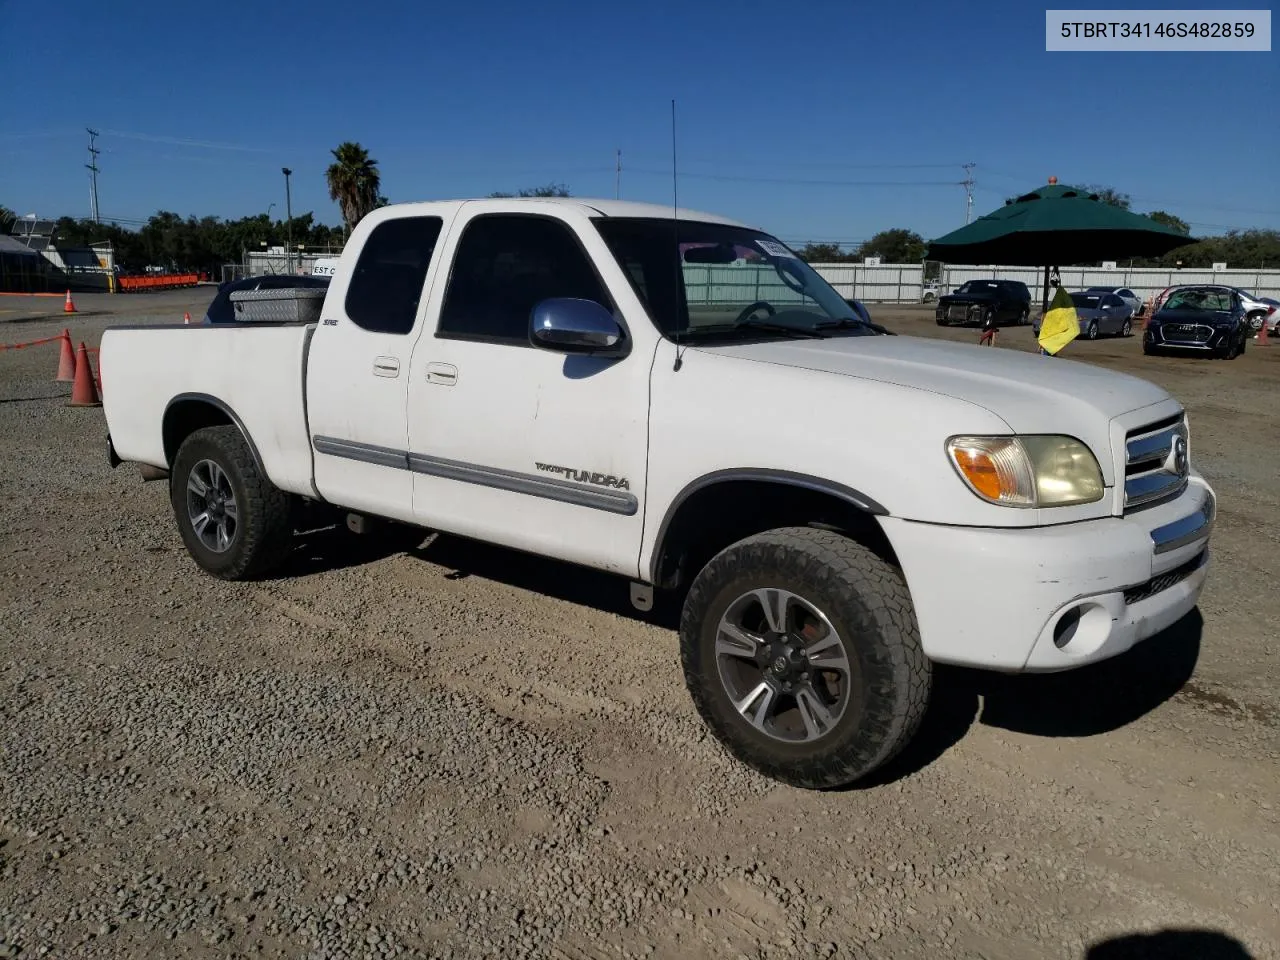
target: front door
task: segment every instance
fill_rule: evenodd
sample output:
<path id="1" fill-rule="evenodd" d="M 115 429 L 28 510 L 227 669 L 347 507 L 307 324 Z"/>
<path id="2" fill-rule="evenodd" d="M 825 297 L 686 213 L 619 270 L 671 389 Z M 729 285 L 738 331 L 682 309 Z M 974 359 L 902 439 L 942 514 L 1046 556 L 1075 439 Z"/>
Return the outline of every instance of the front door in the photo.
<path id="1" fill-rule="evenodd" d="M 587 250 L 607 258 L 607 248 L 596 234 L 551 214 L 470 213 L 464 209 L 451 233 L 449 284 L 435 284 L 427 309 L 428 327 L 414 352 L 409 393 L 409 443 L 415 513 L 420 524 L 635 576 L 642 530 L 647 446 L 648 381 L 655 339 L 618 360 L 561 354 L 530 345 L 530 313 L 537 302 L 552 297 L 588 298 L 604 305 L 626 326 Z"/>
<path id="2" fill-rule="evenodd" d="M 305 380 L 316 489 L 328 502 L 358 511 L 412 521 L 412 479 L 408 470 L 406 410 L 409 366 L 425 289 L 430 285 L 433 255 L 444 224 L 440 216 L 412 216 L 377 220 L 359 225 L 350 241 L 360 252 L 352 269 L 335 276 L 307 358 Z"/>

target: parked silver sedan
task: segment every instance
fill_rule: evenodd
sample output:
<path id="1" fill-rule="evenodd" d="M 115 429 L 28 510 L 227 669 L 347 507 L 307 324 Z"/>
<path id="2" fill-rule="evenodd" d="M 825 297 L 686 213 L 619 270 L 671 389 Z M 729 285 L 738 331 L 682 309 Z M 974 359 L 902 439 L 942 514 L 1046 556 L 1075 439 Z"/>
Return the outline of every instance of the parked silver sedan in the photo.
<path id="1" fill-rule="evenodd" d="M 1109 293 L 1117 296 L 1131 308 L 1131 317 L 1136 317 L 1141 314 L 1144 304 L 1143 299 L 1130 288 L 1118 286 L 1089 286 L 1084 293 L 1100 295 Z"/>
<path id="2" fill-rule="evenodd" d="M 1119 295 L 1112 293 L 1095 293 L 1087 292 L 1071 294 L 1081 329 L 1081 337 L 1088 339 L 1096 339 L 1101 335 L 1115 335 L 1126 337 L 1131 334 L 1133 310 Z"/>

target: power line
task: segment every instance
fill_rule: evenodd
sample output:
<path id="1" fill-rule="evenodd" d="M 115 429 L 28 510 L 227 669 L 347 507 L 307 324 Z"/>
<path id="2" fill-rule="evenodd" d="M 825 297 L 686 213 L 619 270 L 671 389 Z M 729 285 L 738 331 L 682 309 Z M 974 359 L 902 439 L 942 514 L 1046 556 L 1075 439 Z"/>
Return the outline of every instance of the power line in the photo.
<path id="1" fill-rule="evenodd" d="M 279 152 L 278 148 L 268 148 L 241 144 L 213 141 L 191 138 L 128 132 L 116 130 L 107 130 L 107 135 L 115 137 L 140 141 L 206 149 L 259 153 L 272 153 Z"/>
<path id="2" fill-rule="evenodd" d="M 952 169 L 963 164 L 960 160 L 943 163 L 860 163 L 838 162 L 786 161 L 783 165 L 789 168 L 850 170 L 935 169 Z M 681 161 L 685 164 L 725 166 L 725 159 L 715 159 L 703 158 Z"/>
<path id="3" fill-rule="evenodd" d="M 953 180 L 917 181 L 892 180 L 884 181 L 825 180 L 770 177 L 756 177 L 732 175 L 688 173 L 682 172 L 681 178 L 728 182 L 771 183 L 775 184 L 801 186 L 885 187 L 955 186 L 958 182 Z M 631 168 L 631 172 L 648 176 L 666 176 L 670 171 Z"/>
<path id="4" fill-rule="evenodd" d="M 794 234 L 789 234 L 778 237 L 788 244 L 797 243 L 827 243 L 840 245 L 861 243 L 867 241 L 868 237 L 844 238 L 834 238 L 828 237 L 816 238 L 811 236 L 800 239 L 796 239 Z"/>
<path id="5" fill-rule="evenodd" d="M 1130 199 L 1147 204 L 1155 204 L 1171 206 L 1179 206 L 1191 209 L 1200 209 L 1242 213 L 1266 216 L 1280 216 L 1280 211 L 1272 210 L 1264 210 L 1212 204 L 1190 203 L 1182 201 L 1163 200 L 1139 196 L 1130 196 Z"/>
<path id="6" fill-rule="evenodd" d="M 1280 211 L 1207 203 L 1191 202 L 1184 200 L 1161 199 L 1138 195 L 1128 195 L 1130 200 L 1142 203 L 1195 209 L 1212 210 L 1268 216 L 1280 216 Z M 1003 179 L 1013 180 L 1022 183 L 1031 182 L 1031 178 L 984 166 L 984 171 Z M 978 188 L 998 193 L 1003 192 L 990 188 Z"/>
<path id="7" fill-rule="evenodd" d="M 1242 230 L 1259 229 L 1258 224 L 1228 224 L 1190 220 L 1181 217 L 1190 226 L 1207 227 L 1232 230 Z M 1185 204 L 1192 209 L 1215 209 L 1227 211 L 1234 211 L 1259 214 L 1265 216 L 1280 216 L 1276 211 L 1251 210 L 1244 210 L 1240 208 L 1224 207 L 1216 207 L 1211 205 Z M 1181 205 L 1165 201 L 1159 201 L 1148 198 L 1130 197 L 1130 200 L 1137 200 L 1145 204 L 1160 204 L 1176 209 Z M 976 189 L 1004 197 L 1007 192 L 991 187 L 978 185 Z"/>

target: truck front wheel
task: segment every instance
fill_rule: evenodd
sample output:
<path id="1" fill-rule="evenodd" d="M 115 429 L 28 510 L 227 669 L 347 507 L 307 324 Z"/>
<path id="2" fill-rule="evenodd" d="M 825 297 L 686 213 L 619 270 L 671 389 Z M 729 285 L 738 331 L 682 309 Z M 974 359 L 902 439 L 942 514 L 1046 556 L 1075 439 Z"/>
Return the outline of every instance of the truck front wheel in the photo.
<path id="1" fill-rule="evenodd" d="M 737 759 L 767 776 L 799 788 L 831 788 L 865 777 L 897 754 L 914 735 L 925 713 L 931 684 L 931 666 L 922 650 L 909 592 L 899 572 L 862 545 L 835 532 L 804 527 L 773 530 L 736 543 L 715 556 L 693 581 L 681 616 L 681 653 L 686 683 L 698 711 L 715 736 Z"/>
<path id="2" fill-rule="evenodd" d="M 201 569 L 218 578 L 229 580 L 248 580 L 278 566 L 289 552 L 293 532 L 291 499 L 259 472 L 249 446 L 236 426 L 222 425 L 196 430 L 182 443 L 174 459 L 170 479 L 170 497 L 180 533 L 190 555 Z"/>

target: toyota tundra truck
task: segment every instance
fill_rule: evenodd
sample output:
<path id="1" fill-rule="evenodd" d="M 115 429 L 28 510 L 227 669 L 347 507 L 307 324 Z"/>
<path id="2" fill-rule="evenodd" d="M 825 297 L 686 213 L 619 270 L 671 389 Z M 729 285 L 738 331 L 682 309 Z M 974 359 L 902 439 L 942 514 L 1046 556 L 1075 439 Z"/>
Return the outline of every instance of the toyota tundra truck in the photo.
<path id="1" fill-rule="evenodd" d="M 375 210 L 357 224 L 324 292 L 300 290 L 294 312 L 222 325 L 120 326 L 105 330 L 100 349 L 109 464 L 137 463 L 145 479 L 165 480 L 179 533 L 195 565 L 214 577 L 245 581 L 275 570 L 289 555 L 300 510 L 329 509 L 355 526 L 388 522 L 463 536 L 617 575 L 641 611 L 660 599 L 678 609 L 683 679 L 703 721 L 733 757 L 771 778 L 806 789 L 848 784 L 881 767 L 913 738 L 927 706 L 935 663 L 1013 672 L 1068 670 L 1121 654 L 1193 609 L 1205 582 L 1216 495 L 1191 464 L 1189 418 L 1174 396 L 1144 380 L 1060 358 L 896 335 L 856 311 L 787 245 L 762 230 L 708 213 L 636 203 L 563 198 L 467 200 L 394 205 Z"/>

